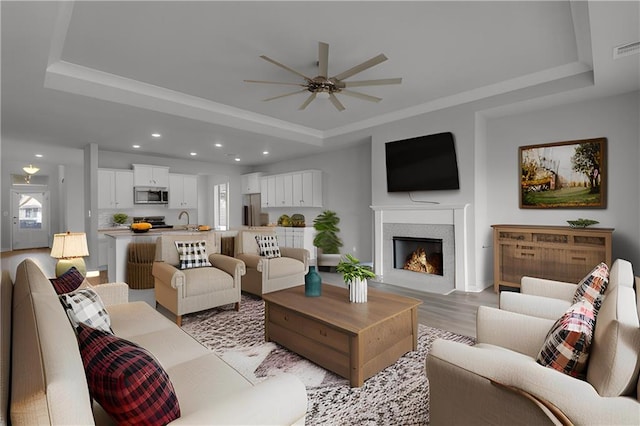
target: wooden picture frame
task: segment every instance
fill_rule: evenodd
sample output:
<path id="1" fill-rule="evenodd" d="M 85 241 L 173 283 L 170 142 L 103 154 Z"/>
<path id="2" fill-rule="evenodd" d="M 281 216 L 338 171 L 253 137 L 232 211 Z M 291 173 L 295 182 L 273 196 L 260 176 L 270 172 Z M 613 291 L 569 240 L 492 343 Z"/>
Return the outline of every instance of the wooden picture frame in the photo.
<path id="1" fill-rule="evenodd" d="M 606 208 L 606 189 L 607 185 L 606 160 L 606 138 L 596 138 L 525 146 L 519 147 L 520 201 L 520 208 L 535 208 L 539 209 L 560 208 L 572 208 L 576 209 L 589 208 Z"/>

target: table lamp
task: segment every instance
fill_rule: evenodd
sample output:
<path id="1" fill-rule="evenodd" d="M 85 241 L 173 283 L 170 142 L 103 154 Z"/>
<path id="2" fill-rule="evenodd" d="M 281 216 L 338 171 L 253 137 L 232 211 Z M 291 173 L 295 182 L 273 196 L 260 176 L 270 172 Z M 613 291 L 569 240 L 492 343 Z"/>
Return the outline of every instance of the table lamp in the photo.
<path id="1" fill-rule="evenodd" d="M 65 232 L 67 233 L 54 234 L 53 245 L 51 252 L 51 256 L 58 259 L 55 272 L 57 277 L 61 276 L 73 266 L 84 276 L 86 275 L 86 266 L 83 257 L 89 255 L 85 233 L 77 233 Z"/>

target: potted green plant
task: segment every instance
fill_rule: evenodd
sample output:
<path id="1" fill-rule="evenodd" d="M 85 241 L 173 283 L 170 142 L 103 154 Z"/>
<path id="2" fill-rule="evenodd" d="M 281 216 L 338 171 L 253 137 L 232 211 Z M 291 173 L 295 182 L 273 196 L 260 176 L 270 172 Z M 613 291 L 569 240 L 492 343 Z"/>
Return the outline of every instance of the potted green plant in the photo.
<path id="1" fill-rule="evenodd" d="M 349 286 L 350 293 L 350 302 L 362 303 L 367 301 L 367 279 L 376 277 L 370 266 L 362 264 L 359 260 L 350 254 L 346 254 L 338 263 L 336 269 L 338 273 L 342 274 L 345 283 Z"/>
<path id="2" fill-rule="evenodd" d="M 340 248 L 343 244 L 341 240 L 337 235 L 340 230 L 337 226 L 341 220 L 334 211 L 329 210 L 325 210 L 315 218 L 313 222 L 316 233 L 313 242 L 314 246 L 318 248 L 318 266 L 336 266 L 340 260 Z"/>
<path id="3" fill-rule="evenodd" d="M 112 217 L 113 223 L 117 225 L 125 225 L 128 219 L 128 215 L 123 213 L 114 213 Z"/>

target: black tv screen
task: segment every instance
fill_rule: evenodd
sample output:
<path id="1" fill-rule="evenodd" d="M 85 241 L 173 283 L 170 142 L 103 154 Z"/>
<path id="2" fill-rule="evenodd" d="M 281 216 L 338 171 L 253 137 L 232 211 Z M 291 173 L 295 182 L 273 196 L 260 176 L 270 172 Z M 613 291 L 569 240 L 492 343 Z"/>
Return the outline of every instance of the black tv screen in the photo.
<path id="1" fill-rule="evenodd" d="M 448 132 L 385 143 L 387 181 L 387 192 L 399 192 L 459 189 L 459 178 L 453 133 Z"/>

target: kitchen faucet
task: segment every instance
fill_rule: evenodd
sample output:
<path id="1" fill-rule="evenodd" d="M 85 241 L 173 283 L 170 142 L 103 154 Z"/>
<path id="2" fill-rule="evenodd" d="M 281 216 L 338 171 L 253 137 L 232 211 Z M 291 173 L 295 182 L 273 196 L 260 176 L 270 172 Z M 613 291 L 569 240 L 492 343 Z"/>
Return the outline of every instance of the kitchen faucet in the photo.
<path id="1" fill-rule="evenodd" d="M 178 220 L 181 220 L 183 215 L 186 215 L 187 217 L 187 224 L 186 226 L 188 230 L 190 223 L 190 217 L 188 212 L 183 210 L 183 211 L 180 212 L 178 216 Z"/>

